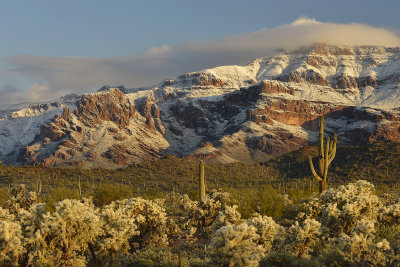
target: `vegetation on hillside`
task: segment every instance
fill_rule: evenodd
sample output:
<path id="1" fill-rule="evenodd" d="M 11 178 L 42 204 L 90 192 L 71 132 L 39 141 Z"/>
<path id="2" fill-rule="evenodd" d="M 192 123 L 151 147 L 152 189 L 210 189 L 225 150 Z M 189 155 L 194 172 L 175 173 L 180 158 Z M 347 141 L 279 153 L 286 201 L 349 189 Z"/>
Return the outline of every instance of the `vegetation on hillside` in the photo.
<path id="1" fill-rule="evenodd" d="M 23 185 L 12 189 L 10 198 L 0 210 L 0 265 L 5 266 L 307 266 L 398 266 L 400 262 L 399 250 L 400 226 L 400 203 L 397 195 L 387 195 L 380 197 L 376 195 L 374 185 L 364 180 L 330 189 L 296 204 L 286 195 L 274 200 L 280 202 L 284 211 L 292 211 L 283 214 L 276 219 L 254 212 L 247 218 L 243 218 L 229 193 L 212 191 L 199 201 L 190 199 L 187 194 L 171 193 L 162 198 L 149 200 L 138 197 L 114 201 L 105 206 L 96 206 L 91 199 L 82 197 L 78 199 L 65 199 L 56 203 L 50 212 L 44 203 L 37 203 L 37 193 L 27 191 Z"/>
<path id="2" fill-rule="evenodd" d="M 163 159 L 147 161 L 125 168 L 115 170 L 99 169 L 60 168 L 54 167 L 26 166 L 21 167 L 15 166 L 0 165 L 0 206 L 10 195 L 10 188 L 24 183 L 29 190 L 35 191 L 39 182 L 43 185 L 39 199 L 51 207 L 56 202 L 67 198 L 92 197 L 95 204 L 101 206 L 109 203 L 114 200 L 137 196 L 153 199 L 157 197 L 162 197 L 171 192 L 185 193 L 194 199 L 198 199 L 198 163 L 181 159 L 173 156 L 167 156 Z M 286 194 L 299 200 L 303 197 L 318 191 L 318 183 L 312 176 L 307 161 L 309 156 L 317 154 L 317 149 L 313 147 L 306 147 L 274 159 L 264 164 L 247 164 L 243 163 L 225 164 L 205 163 L 205 169 L 207 184 L 207 188 L 228 191 L 238 200 L 239 209 L 248 210 L 248 205 L 256 206 L 266 199 L 274 198 L 276 194 Z M 339 185 L 361 179 L 369 180 L 381 191 L 400 191 L 400 146 L 397 142 L 385 141 L 363 146 L 338 146 L 335 159 L 330 165 L 328 181 L 329 186 Z M 79 192 L 79 184 L 81 188 L 81 196 Z M 262 215 L 272 215 L 270 212 Z"/>
<path id="3" fill-rule="evenodd" d="M 307 158 L 317 152 L 315 147 L 306 147 L 262 164 L 201 164 L 171 156 L 158 160 L 152 160 L 117 170 L 96 169 L 48 168 L 37 166 L 25 166 L 21 167 L 0 165 L 0 216 L 0 264 L 11 265 L 136 266 L 255 266 L 297 266 L 310 265 L 333 266 L 398 266 L 400 249 L 400 180 L 400 143 L 385 141 L 365 146 L 338 146 L 335 160 L 331 163 L 327 190 L 320 195 L 318 183 L 311 173 Z"/>

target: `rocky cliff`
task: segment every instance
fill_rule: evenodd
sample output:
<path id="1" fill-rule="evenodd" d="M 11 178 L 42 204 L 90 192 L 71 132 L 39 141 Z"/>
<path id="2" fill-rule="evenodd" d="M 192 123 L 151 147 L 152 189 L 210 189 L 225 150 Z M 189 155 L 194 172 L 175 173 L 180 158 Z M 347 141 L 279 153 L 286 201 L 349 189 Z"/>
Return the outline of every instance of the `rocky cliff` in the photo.
<path id="1" fill-rule="evenodd" d="M 340 47 L 317 43 L 315 46 L 294 51 L 280 51 L 256 60 L 245 66 L 223 66 L 173 77 L 147 89 L 133 89 L 104 87 L 96 93 L 82 96 L 66 97 L 55 103 L 36 105 L 13 111 L 0 111 L 0 159 L 7 163 L 58 165 L 75 165 L 89 167 L 103 166 L 111 168 L 129 164 L 145 159 L 160 157 L 166 154 L 172 154 L 192 159 L 200 158 L 222 162 L 244 161 L 249 162 L 262 161 L 317 141 L 318 116 L 325 115 L 326 132 L 338 134 L 339 144 L 362 144 L 384 139 L 400 141 L 400 48 L 370 47 Z"/>

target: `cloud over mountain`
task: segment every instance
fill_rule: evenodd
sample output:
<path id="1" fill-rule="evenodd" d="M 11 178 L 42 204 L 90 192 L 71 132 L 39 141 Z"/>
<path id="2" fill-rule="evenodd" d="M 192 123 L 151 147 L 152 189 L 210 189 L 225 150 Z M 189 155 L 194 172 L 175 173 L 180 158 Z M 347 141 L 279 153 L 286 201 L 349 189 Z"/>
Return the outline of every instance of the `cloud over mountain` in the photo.
<path id="1" fill-rule="evenodd" d="M 263 29 L 257 32 L 226 37 L 211 41 L 186 43 L 173 47 L 165 45 L 160 47 L 153 47 L 141 54 L 112 58 L 54 57 L 49 57 L 29 55 L 17 55 L 8 57 L 2 60 L 4 67 L 0 72 L 3 84 L 7 84 L 0 88 L 1 97 L 0 104 L 13 102 L 46 100 L 58 97 L 66 93 L 81 93 L 96 89 L 105 84 L 114 85 L 122 84 L 130 88 L 135 87 L 149 86 L 171 76 L 220 65 L 237 64 L 245 64 L 255 58 L 264 56 L 275 49 L 285 48 L 290 50 L 320 42 L 349 46 L 358 45 L 400 46 L 400 39 L 398 32 L 356 23 L 349 24 L 325 23 L 306 17 L 300 17 L 297 21 L 270 29 Z M 21 80 L 33 81 L 28 87 L 28 92 L 18 88 Z"/>

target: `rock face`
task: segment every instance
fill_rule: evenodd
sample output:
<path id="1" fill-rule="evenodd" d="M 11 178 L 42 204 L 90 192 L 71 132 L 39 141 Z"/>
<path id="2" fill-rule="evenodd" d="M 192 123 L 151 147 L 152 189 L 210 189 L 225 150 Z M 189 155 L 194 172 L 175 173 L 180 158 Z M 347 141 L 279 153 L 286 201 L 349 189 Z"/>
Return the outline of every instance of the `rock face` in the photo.
<path id="1" fill-rule="evenodd" d="M 131 118 L 133 118 L 135 114 L 135 107 L 124 94 L 118 88 L 112 88 L 104 93 L 100 93 L 89 95 L 85 95 L 80 99 L 78 101 L 74 113 L 78 120 L 88 127 L 96 127 L 104 121 L 112 121 L 121 129 L 122 129 L 129 124 Z"/>
<path id="2" fill-rule="evenodd" d="M 162 123 L 160 115 L 160 111 L 156 102 L 153 92 L 150 92 L 146 98 L 145 97 L 145 102 L 141 105 L 140 110 L 142 114 L 146 119 L 146 125 L 151 129 L 154 131 L 158 131 L 163 134 L 165 134 L 165 129 Z"/>
<path id="3" fill-rule="evenodd" d="M 36 164 L 112 168 L 130 164 L 145 159 L 157 158 L 166 154 L 171 154 L 191 159 L 202 159 L 223 162 L 243 161 L 248 162 L 263 161 L 317 141 L 319 116 L 325 115 L 325 129 L 328 134 L 338 133 L 339 144 L 363 144 L 385 139 L 400 141 L 400 48 L 370 47 L 340 47 L 323 44 L 317 44 L 310 48 L 294 51 L 281 51 L 256 60 L 246 66 L 224 66 L 173 77 L 147 89 L 128 89 L 122 86 L 115 88 L 105 86 L 96 93 L 78 97 L 74 95 L 67 96 L 54 103 L 35 105 L 18 110 L 0 110 L 0 159 L 7 163 Z"/>
<path id="4" fill-rule="evenodd" d="M 55 115 L 51 120 L 40 127 L 40 132 L 29 145 L 21 147 L 17 158 L 17 162 L 32 164 L 75 166 L 93 166 L 112 167 L 131 164 L 141 159 L 161 156 L 166 144 L 161 141 L 157 144 L 157 140 L 162 138 L 162 133 L 155 132 L 155 125 L 149 125 L 147 121 L 156 121 L 158 129 L 164 129 L 160 120 L 158 108 L 153 96 L 153 102 L 147 101 L 148 105 L 155 112 L 147 114 L 145 118 L 136 112 L 134 101 L 116 88 L 111 88 L 107 91 L 103 90 L 98 93 L 83 96 L 77 100 L 75 109 L 72 113 L 68 105 L 64 105 L 61 113 Z M 146 150 L 138 148 L 146 143 L 151 143 L 154 138 L 152 150 Z M 141 140 L 137 139 L 138 133 L 142 133 Z M 145 106 L 140 109 L 146 110 Z"/>

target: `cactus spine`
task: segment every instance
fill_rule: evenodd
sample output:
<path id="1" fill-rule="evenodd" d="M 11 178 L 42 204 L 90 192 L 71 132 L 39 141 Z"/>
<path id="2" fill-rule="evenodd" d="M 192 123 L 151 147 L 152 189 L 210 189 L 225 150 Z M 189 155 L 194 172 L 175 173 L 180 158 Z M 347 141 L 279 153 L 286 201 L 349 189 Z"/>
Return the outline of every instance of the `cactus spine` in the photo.
<path id="1" fill-rule="evenodd" d="M 199 198 L 200 202 L 203 202 L 204 199 L 206 194 L 206 189 L 204 173 L 204 162 L 202 159 L 199 164 Z"/>
<path id="2" fill-rule="evenodd" d="M 319 144 L 318 158 L 319 170 L 319 174 L 315 171 L 314 166 L 312 161 L 312 157 L 309 157 L 309 162 L 312 174 L 319 182 L 319 189 L 320 193 L 324 192 L 327 188 L 327 178 L 328 168 L 335 156 L 336 152 L 337 137 L 336 132 L 332 141 L 329 136 L 324 149 L 324 118 L 325 117 L 321 116 L 320 121 Z"/>

